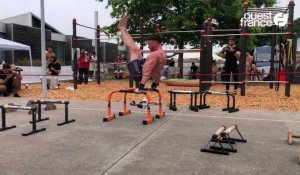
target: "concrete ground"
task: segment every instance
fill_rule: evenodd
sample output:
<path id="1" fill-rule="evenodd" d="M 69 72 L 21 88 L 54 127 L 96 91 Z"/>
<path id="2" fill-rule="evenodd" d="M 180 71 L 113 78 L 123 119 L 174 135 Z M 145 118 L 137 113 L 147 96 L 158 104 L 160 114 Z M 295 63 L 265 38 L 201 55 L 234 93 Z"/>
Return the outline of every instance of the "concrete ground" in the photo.
<path id="1" fill-rule="evenodd" d="M 296 132 L 300 133 L 300 113 L 251 110 L 242 110 L 236 113 L 230 114 L 214 108 L 201 111 L 197 113 L 189 111 L 185 106 L 175 113 L 166 109 L 167 114 L 165 118 L 157 120 L 150 125 L 145 126 L 141 124 L 145 116 L 145 111 L 132 107 L 133 112 L 130 116 L 120 117 L 108 123 L 103 123 L 102 119 L 106 114 L 106 102 L 81 101 L 70 101 L 70 118 L 76 119 L 75 123 L 63 126 L 56 126 L 56 122 L 62 122 L 64 113 L 63 106 L 58 105 L 59 109 L 52 111 L 43 111 L 42 115 L 50 117 L 49 121 L 38 123 L 38 128 L 47 127 L 46 131 L 25 137 L 20 134 L 30 130 L 29 120 L 31 116 L 23 111 L 7 114 L 7 125 L 17 124 L 16 129 L 0 132 L 0 175 L 90 175 L 111 174 L 130 175 L 134 174 L 139 175 L 143 174 L 156 175 L 164 174 L 168 175 L 173 174 L 184 175 L 188 174 L 203 175 L 227 174 L 250 175 L 293 175 L 300 174 L 300 167 L 298 163 L 298 152 L 300 141 L 291 146 L 286 143 L 287 129 L 291 128 Z M 236 145 L 238 152 L 227 156 L 199 152 L 206 145 L 212 135 L 219 127 L 224 125 L 228 126 L 237 124 L 248 143 L 240 143 Z M 1 98 L 0 104 L 11 102 L 22 105 L 26 105 L 27 99 Z M 121 103 L 113 103 L 113 109 L 121 110 Z M 155 106 L 151 111 L 156 111 Z"/>

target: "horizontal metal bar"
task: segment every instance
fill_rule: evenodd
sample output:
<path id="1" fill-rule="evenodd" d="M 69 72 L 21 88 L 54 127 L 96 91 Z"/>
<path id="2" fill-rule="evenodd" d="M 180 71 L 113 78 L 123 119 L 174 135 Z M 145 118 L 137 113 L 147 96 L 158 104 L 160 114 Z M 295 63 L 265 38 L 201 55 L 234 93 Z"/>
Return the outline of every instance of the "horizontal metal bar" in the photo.
<path id="1" fill-rule="evenodd" d="M 94 30 L 98 31 L 97 30 L 99 29 L 91 27 L 84 25 L 76 23 L 76 25 L 87 28 Z"/>
<path id="2" fill-rule="evenodd" d="M 273 83 L 286 84 L 290 82 L 286 81 L 244 81 L 234 82 L 218 81 L 202 81 L 199 83 L 206 84 L 238 84 L 253 83 Z"/>
<path id="3" fill-rule="evenodd" d="M 286 9 L 289 7 L 266 7 L 262 8 L 248 8 L 249 10 L 254 9 Z"/>
<path id="4" fill-rule="evenodd" d="M 290 82 L 286 81 L 245 81 L 245 83 L 276 83 L 283 84 L 287 84 Z"/>
<path id="5" fill-rule="evenodd" d="M 158 34 L 169 34 L 184 33 L 199 33 L 202 31 L 200 30 L 190 30 L 188 31 L 162 31 L 158 33 L 150 33 L 142 34 L 142 35 L 146 36 Z M 129 34 L 132 36 L 140 36 L 141 34 Z"/>
<path id="6" fill-rule="evenodd" d="M 169 49 L 167 50 L 162 50 L 166 53 L 192 53 L 199 52 L 199 53 L 203 50 L 201 49 L 177 49 L 171 50 L 173 49 Z M 150 53 L 150 50 L 142 50 L 142 53 Z"/>
<path id="7" fill-rule="evenodd" d="M 241 29 L 215 29 L 211 31 L 216 32 L 221 32 L 226 31 L 224 32 L 229 31 L 241 31 Z"/>
<path id="8" fill-rule="evenodd" d="M 79 41 L 94 40 L 113 40 L 113 39 L 117 40 L 121 40 L 123 38 L 119 37 L 114 37 L 112 38 L 98 38 L 100 39 L 96 38 L 90 38 L 92 39 L 86 38 L 78 38 L 80 39 L 75 38 L 74 40 Z M 133 39 L 138 39 L 141 37 L 130 37 Z"/>
<path id="9" fill-rule="evenodd" d="M 51 103 L 62 104 L 69 103 L 69 101 L 58 101 L 44 100 L 40 100 L 40 102 L 44 104 Z M 38 101 L 37 100 L 37 102 L 38 102 Z"/>
<path id="10" fill-rule="evenodd" d="M 199 83 L 206 84 L 245 84 L 242 82 L 234 82 L 220 81 L 202 81 Z"/>
<path id="11" fill-rule="evenodd" d="M 9 105 L 4 105 L 3 107 L 7 109 L 13 109 L 28 110 L 35 109 L 36 107 L 21 106 Z"/>
<path id="12" fill-rule="evenodd" d="M 168 91 L 168 93 L 181 94 L 197 94 L 200 92 L 190 91 L 185 91 L 175 90 L 171 90 L 173 91 Z"/>
<path id="13" fill-rule="evenodd" d="M 226 92 L 212 91 L 205 91 L 203 92 L 209 94 L 222 95 L 228 95 L 233 93 Z"/>
<path id="14" fill-rule="evenodd" d="M 283 33 L 249 33 L 233 34 L 224 34 L 208 35 L 201 35 L 204 37 L 219 37 L 234 36 L 257 36 L 272 35 L 289 35 L 292 33 L 290 32 L 287 32 Z"/>

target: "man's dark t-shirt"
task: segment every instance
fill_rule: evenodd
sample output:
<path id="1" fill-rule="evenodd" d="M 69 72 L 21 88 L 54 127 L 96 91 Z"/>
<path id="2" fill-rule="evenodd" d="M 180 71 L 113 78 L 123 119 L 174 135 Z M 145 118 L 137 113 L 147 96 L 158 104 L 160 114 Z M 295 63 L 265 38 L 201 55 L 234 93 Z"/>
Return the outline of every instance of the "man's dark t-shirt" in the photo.
<path id="1" fill-rule="evenodd" d="M 50 68 L 54 68 L 56 70 L 61 70 L 61 65 L 58 63 L 50 63 L 47 68 L 47 70 L 48 68 L 50 72 L 51 70 L 51 75 L 58 75 L 55 71 Z"/>
<path id="2" fill-rule="evenodd" d="M 13 77 L 9 79 L 6 83 L 7 90 L 10 91 L 14 88 L 13 81 L 14 81 L 14 77 Z M 7 75 L 3 73 L 5 72 L 1 71 L 0 72 L 0 79 L 5 80 Z"/>
<path id="3" fill-rule="evenodd" d="M 174 60 L 170 60 L 168 64 L 170 68 L 171 67 L 174 67 L 175 63 Z"/>
<path id="4" fill-rule="evenodd" d="M 198 69 L 198 67 L 196 66 L 191 66 L 191 71 L 194 73 L 196 73 Z"/>
<path id="5" fill-rule="evenodd" d="M 235 68 L 239 65 L 237 63 L 237 59 L 235 55 L 235 54 L 238 50 L 239 51 L 241 50 L 236 46 L 234 46 L 233 49 L 235 51 L 230 51 L 230 50 L 229 46 L 227 49 L 226 47 L 226 54 L 225 59 L 226 57 L 225 67 L 228 68 Z"/>

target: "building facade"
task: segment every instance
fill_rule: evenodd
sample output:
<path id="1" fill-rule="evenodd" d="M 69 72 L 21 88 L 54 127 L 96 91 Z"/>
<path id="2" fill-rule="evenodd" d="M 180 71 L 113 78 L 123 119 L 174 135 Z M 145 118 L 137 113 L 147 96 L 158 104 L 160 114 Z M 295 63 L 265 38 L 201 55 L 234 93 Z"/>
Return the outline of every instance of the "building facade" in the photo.
<path id="1" fill-rule="evenodd" d="M 0 20 L 0 38 L 2 38 L 16 42 L 31 46 L 32 57 L 34 66 L 41 66 L 41 32 L 40 28 L 41 22 L 39 18 L 35 15 L 31 13 L 27 13 L 5 19 Z M 49 24 L 45 23 L 46 46 L 52 46 L 57 56 L 57 60 L 63 65 L 71 65 L 73 57 L 72 42 L 72 36 L 63 34 Z M 27 51 L 2 51 L 0 54 L 0 61 L 6 60 L 4 62 L 12 63 L 18 65 L 29 65 L 29 55 Z M 101 61 L 112 62 L 118 54 L 118 47 L 116 44 L 108 43 L 100 43 L 99 56 Z M 91 52 L 95 50 L 92 40 L 87 39 L 87 40 L 76 41 L 76 47 Z M 72 27 L 72 23 L 70 21 L 70 27 Z"/>

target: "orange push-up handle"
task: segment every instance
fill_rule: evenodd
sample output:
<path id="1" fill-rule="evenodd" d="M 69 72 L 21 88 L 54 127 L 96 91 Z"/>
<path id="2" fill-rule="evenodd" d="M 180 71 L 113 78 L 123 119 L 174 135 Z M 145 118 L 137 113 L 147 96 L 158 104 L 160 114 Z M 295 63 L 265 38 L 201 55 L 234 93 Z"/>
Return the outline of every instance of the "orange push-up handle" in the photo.
<path id="1" fill-rule="evenodd" d="M 108 106 L 107 117 L 103 118 L 103 121 L 106 122 L 114 119 L 115 117 L 114 113 L 113 115 L 112 112 L 111 105 L 112 97 L 114 93 L 125 93 L 124 95 L 123 112 L 118 113 L 121 115 L 126 115 L 130 113 L 130 110 L 127 111 L 126 100 L 128 92 L 129 93 L 136 93 L 134 90 L 136 89 L 128 89 L 126 90 L 115 90 L 111 92 L 108 96 Z M 149 124 L 153 122 L 154 120 L 152 116 L 151 115 L 150 107 L 149 105 L 151 101 L 151 100 L 147 92 L 138 93 L 139 94 L 144 94 L 146 98 L 147 102 L 147 113 L 146 118 L 143 122 L 143 124 Z"/>

